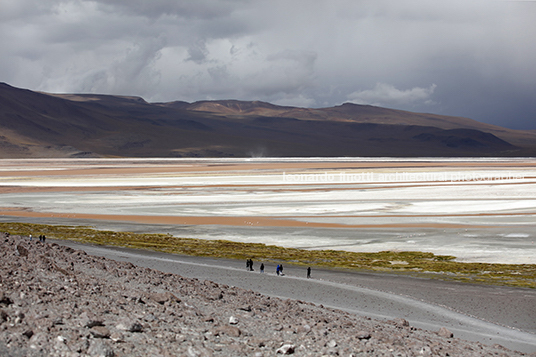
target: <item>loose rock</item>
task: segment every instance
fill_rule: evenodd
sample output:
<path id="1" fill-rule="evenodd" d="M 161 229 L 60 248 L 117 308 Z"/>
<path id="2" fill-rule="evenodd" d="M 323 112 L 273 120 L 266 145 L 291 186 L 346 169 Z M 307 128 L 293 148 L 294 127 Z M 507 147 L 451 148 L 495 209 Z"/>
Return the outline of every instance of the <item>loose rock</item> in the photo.
<path id="1" fill-rule="evenodd" d="M 196 356 L 273 356 L 277 354 L 303 356 L 339 355 L 346 356 L 446 356 L 490 356 L 515 357 L 523 355 L 500 346 L 488 346 L 452 338 L 450 331 L 431 332 L 412 327 L 403 319 L 379 321 L 305 302 L 266 296 L 247 290 L 202 280 L 192 279 L 103 258 L 91 256 L 81 251 L 49 243 L 29 244 L 26 238 L 13 235 L 8 239 L 0 234 L 0 355 L 13 356 Z"/>
<path id="2" fill-rule="evenodd" d="M 96 338 L 109 338 L 111 333 L 110 332 L 106 327 L 102 326 L 96 326 L 90 329 L 90 333 Z"/>
<path id="3" fill-rule="evenodd" d="M 275 352 L 279 354 L 288 355 L 293 354 L 295 350 L 295 346 L 291 344 L 286 344 L 282 346 Z"/>
<path id="4" fill-rule="evenodd" d="M 357 331 L 356 337 L 361 340 L 365 339 L 369 339 L 371 338 L 371 334 L 369 332 L 365 331 L 359 331 L 358 333 Z"/>
<path id="5" fill-rule="evenodd" d="M 446 328 L 445 327 L 441 327 L 438 332 L 438 335 L 442 337 L 448 338 L 452 338 L 454 336 L 452 332 Z"/>

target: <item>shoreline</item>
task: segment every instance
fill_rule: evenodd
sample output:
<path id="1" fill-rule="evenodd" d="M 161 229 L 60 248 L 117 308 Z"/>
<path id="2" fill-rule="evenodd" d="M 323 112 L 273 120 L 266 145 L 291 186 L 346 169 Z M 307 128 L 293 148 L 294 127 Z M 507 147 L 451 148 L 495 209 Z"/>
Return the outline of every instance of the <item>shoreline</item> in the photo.
<path id="1" fill-rule="evenodd" d="M 123 222 L 101 221 L 94 221 L 95 226 L 87 226 L 89 222 L 81 220 L 66 220 L 62 222 L 52 219 L 29 223 L 27 218 L 11 221 L 4 221 L 5 217 L 0 216 L 0 225 L 3 230 L 16 234 L 26 235 L 40 233 L 45 233 L 50 238 L 70 240 L 83 244 L 93 244 L 117 247 L 125 247 L 174 254 L 229 259 L 264 258 L 267 262 L 281 261 L 303 266 L 309 265 L 319 268 L 347 269 L 351 271 L 371 271 L 467 283 L 479 283 L 491 286 L 502 286 L 535 288 L 536 264 L 475 262 L 461 261 L 452 255 L 443 255 L 430 252 L 414 250 L 385 250 L 374 252 L 341 250 L 331 244 L 327 246 L 305 247 L 286 247 L 281 245 L 256 242 L 229 240 L 218 238 L 209 239 L 184 237 L 170 225 L 127 224 Z M 225 226 L 218 226 L 218 232 Z"/>
<path id="2" fill-rule="evenodd" d="M 403 223 L 381 224 L 360 224 L 326 223 L 296 220 L 301 216 L 278 216 L 274 217 L 258 216 L 178 216 L 152 215 L 130 215 L 70 213 L 52 212 L 38 212 L 14 209 L 7 209 L 0 206 L 0 216 L 4 216 L 38 218 L 62 218 L 92 220 L 103 221 L 128 222 L 145 224 L 202 225 L 237 226 L 279 227 L 326 228 L 441 228 L 499 228 L 505 226 L 499 225 L 457 224 L 441 223 Z M 321 218 L 325 217 L 329 218 L 368 217 L 366 218 L 385 217 L 387 216 L 326 216 L 318 215 L 316 216 L 305 216 L 302 218 Z M 428 217 L 425 215 L 405 215 L 397 217 Z M 514 213 L 505 215 L 536 215 L 536 212 L 531 214 L 521 213 Z M 469 215 L 451 215 L 455 217 L 459 216 L 464 217 Z M 478 216 L 486 216 L 486 214 L 478 214 Z M 498 216 L 503 216 L 506 214 L 495 214 Z"/>

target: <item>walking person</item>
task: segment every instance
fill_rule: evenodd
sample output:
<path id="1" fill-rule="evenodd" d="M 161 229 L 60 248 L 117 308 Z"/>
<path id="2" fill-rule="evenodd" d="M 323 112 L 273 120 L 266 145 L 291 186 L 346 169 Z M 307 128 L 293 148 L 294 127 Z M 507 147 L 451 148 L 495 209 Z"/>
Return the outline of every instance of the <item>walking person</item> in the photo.
<path id="1" fill-rule="evenodd" d="M 260 268 L 260 273 L 264 273 L 264 265 L 265 264 L 261 263 Z"/>
<path id="2" fill-rule="evenodd" d="M 249 262 L 250 270 L 250 271 L 254 271 L 253 266 L 253 261 L 254 260 L 250 259 L 250 264 Z"/>
<path id="3" fill-rule="evenodd" d="M 276 272 L 276 273 L 279 277 L 280 273 L 280 265 L 277 265 Z"/>
<path id="4" fill-rule="evenodd" d="M 280 267 L 279 271 L 280 269 L 280 274 L 283 275 L 284 275 L 283 272 L 283 266 L 281 263 Z"/>
<path id="5" fill-rule="evenodd" d="M 311 267 L 308 267 L 307 270 L 307 277 L 308 279 L 311 278 Z"/>

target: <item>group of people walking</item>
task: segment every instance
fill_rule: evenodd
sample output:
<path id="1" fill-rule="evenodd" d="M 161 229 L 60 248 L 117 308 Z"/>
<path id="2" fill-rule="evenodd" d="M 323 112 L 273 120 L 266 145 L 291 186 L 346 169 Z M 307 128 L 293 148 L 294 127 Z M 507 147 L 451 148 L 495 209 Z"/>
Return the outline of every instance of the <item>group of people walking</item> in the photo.
<path id="1" fill-rule="evenodd" d="M 44 235 L 39 235 L 39 242 L 45 243 L 46 239 L 46 236 Z M 29 240 L 32 241 L 33 239 L 32 234 L 29 234 Z"/>
<path id="2" fill-rule="evenodd" d="M 283 266 L 282 264 L 278 264 L 276 269 L 276 273 L 279 277 L 279 275 L 283 275 Z"/>
<path id="3" fill-rule="evenodd" d="M 251 259 L 247 259 L 246 262 L 246 269 L 249 271 L 254 271 L 253 266 L 253 260 Z M 278 264 L 276 268 L 276 273 L 278 276 L 283 275 L 283 266 L 282 264 Z M 311 278 L 311 267 L 307 267 L 307 278 Z M 264 267 L 265 269 L 264 263 L 261 263 L 260 268 L 260 273 L 264 273 Z"/>
<path id="4" fill-rule="evenodd" d="M 252 271 L 254 270 L 253 267 L 253 261 L 252 259 L 248 259 L 246 262 L 246 268 L 248 271 Z"/>
<path id="5" fill-rule="evenodd" d="M 246 269 L 249 271 L 254 271 L 253 266 L 253 260 L 251 259 L 247 259 L 246 264 Z M 264 263 L 261 263 L 260 268 L 260 272 L 263 273 L 264 273 Z"/>

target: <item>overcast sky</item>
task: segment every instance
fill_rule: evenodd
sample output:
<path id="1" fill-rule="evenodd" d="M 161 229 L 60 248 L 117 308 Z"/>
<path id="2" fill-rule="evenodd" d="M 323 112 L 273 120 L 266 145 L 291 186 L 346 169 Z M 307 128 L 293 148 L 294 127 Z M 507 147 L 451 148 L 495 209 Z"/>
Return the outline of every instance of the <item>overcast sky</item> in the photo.
<path id="1" fill-rule="evenodd" d="M 19 87 L 42 91 L 138 95 L 151 102 L 159 101 L 221 99 L 260 100 L 282 105 L 309 107 L 327 107 L 349 102 L 407 110 L 469 117 L 484 122 L 520 129 L 536 129 L 536 1 L 464 0 L 257 0 L 0 0 L 0 81 Z"/>

